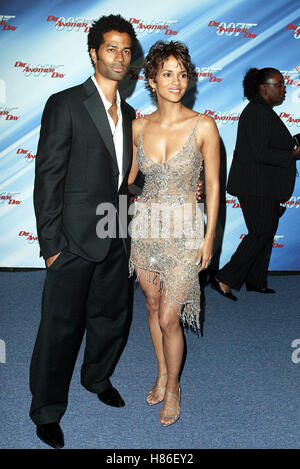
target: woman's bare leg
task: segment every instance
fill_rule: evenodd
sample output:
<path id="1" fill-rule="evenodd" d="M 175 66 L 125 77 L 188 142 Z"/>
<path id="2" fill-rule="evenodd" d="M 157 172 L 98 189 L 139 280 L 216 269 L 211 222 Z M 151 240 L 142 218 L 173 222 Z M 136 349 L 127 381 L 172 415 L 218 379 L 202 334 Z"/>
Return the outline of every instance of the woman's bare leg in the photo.
<path id="1" fill-rule="evenodd" d="M 153 405 L 162 401 L 164 397 L 167 374 L 166 364 L 163 349 L 163 338 L 161 329 L 159 323 L 158 317 L 160 297 L 159 286 L 159 275 L 157 275 L 157 280 L 156 284 L 152 282 L 153 276 L 153 272 L 148 272 L 143 269 L 139 269 L 139 283 L 145 295 L 148 312 L 148 324 L 153 345 L 157 361 L 157 377 L 154 386 L 147 396 L 147 401 L 149 405 Z M 150 281 L 147 279 L 150 274 Z M 137 274 L 137 267 L 136 272 Z"/>
<path id="2" fill-rule="evenodd" d="M 160 300 L 159 315 L 159 322 L 162 333 L 163 352 L 166 364 L 168 378 L 166 386 L 166 391 L 160 419 L 162 424 L 166 426 L 175 422 L 179 416 L 180 408 L 179 375 L 183 357 L 184 345 L 183 334 L 180 322 L 180 318 L 177 312 L 178 307 L 177 303 L 173 302 L 166 295 L 165 291 Z"/>

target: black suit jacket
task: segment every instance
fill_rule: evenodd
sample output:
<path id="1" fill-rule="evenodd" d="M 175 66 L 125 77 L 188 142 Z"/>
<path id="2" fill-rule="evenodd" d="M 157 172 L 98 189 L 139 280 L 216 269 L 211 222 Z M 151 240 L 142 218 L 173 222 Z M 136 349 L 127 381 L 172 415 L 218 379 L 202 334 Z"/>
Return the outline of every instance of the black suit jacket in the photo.
<path id="1" fill-rule="evenodd" d="M 134 109 L 122 100 L 121 105 L 123 124 L 123 183 L 118 191 L 119 172 L 112 135 L 104 106 L 93 81 L 89 78 L 85 83 L 52 95 L 47 102 L 43 114 L 36 160 L 36 168 L 34 190 L 34 203 L 41 254 L 46 259 L 64 248 L 90 261 L 102 261 L 107 254 L 111 241 L 109 237 L 102 239 L 97 236 L 96 227 L 102 215 L 96 215 L 97 206 L 101 203 L 111 203 L 118 209 L 119 195 L 127 196 L 128 190 L 127 179 L 132 157 L 132 138 L 131 123 L 135 116 Z M 108 216 L 106 211 L 102 216 Z M 113 219 L 117 218 L 114 212 Z"/>
<path id="2" fill-rule="evenodd" d="M 239 121 L 236 145 L 228 180 L 227 191 L 233 195 L 263 196 L 273 198 L 283 202 L 289 199 L 293 191 L 296 172 L 296 158 L 291 154 L 294 146 L 292 136 L 282 121 L 269 104 L 261 96 L 249 102 L 241 114 Z"/>

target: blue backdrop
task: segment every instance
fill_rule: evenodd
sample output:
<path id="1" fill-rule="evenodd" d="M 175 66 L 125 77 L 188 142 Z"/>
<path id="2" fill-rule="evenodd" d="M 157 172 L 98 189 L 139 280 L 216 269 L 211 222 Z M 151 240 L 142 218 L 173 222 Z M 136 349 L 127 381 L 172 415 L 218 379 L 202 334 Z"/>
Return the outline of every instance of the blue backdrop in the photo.
<path id="1" fill-rule="evenodd" d="M 257 0 L 173 0 L 169 2 L 154 0 L 146 6 L 142 1 L 60 0 L 39 1 L 1 0 L 0 12 L 1 69 L 0 78 L 0 215 L 1 225 L 0 248 L 0 267 L 45 267 L 40 258 L 32 199 L 35 159 L 42 111 L 48 97 L 53 93 L 82 82 L 94 73 L 87 51 L 87 33 L 92 21 L 104 14 L 119 13 L 131 22 L 136 29 L 141 49 L 135 56 L 121 88 L 122 93 L 139 115 L 152 112 L 154 107 L 144 87 L 142 64 L 143 56 L 156 40 L 180 40 L 188 45 L 196 71 L 196 79 L 186 96 L 186 103 L 197 111 L 216 118 L 222 141 L 223 183 L 230 168 L 236 136 L 239 115 L 247 103 L 243 98 L 242 80 L 247 68 L 254 66 L 260 68 L 267 66 L 278 68 L 286 78 L 287 96 L 285 102 L 275 109 L 293 135 L 300 132 L 299 104 L 300 100 L 300 76 L 296 68 L 299 64 L 300 26 L 300 9 L 295 1 L 275 0 L 268 2 Z M 287 203 L 287 211 L 281 219 L 274 242 L 270 270 L 300 270 L 299 227 L 300 184 L 297 178 L 293 195 Z M 247 231 L 236 199 L 225 193 L 226 211 L 220 211 L 218 244 L 222 245 L 220 260 L 221 267 L 228 260 Z"/>

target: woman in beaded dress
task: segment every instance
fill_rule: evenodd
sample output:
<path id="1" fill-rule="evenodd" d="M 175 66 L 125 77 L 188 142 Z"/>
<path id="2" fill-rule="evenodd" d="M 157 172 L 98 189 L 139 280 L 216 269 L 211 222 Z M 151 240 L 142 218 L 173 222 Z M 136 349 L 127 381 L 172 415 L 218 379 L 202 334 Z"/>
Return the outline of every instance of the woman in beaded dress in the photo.
<path id="1" fill-rule="evenodd" d="M 198 272 L 208 267 L 212 255 L 219 202 L 219 135 L 214 120 L 185 107 L 181 102 L 188 85 L 188 80 L 191 75 L 191 60 L 186 46 L 179 42 L 168 42 L 158 41 L 151 47 L 144 64 L 145 77 L 151 94 L 157 101 L 157 111 L 133 122 L 133 161 L 128 183 L 132 184 L 139 170 L 145 175 L 144 188 L 134 207 L 134 215 L 131 225 L 131 238 L 130 272 L 135 273 L 146 298 L 149 328 L 157 360 L 158 368 L 155 386 L 148 392 L 147 403 L 151 405 L 163 402 L 160 418 L 161 425 L 166 426 L 176 423 L 180 414 L 180 397 L 179 374 L 182 361 L 184 341 L 180 320 L 195 329 L 199 328 L 200 292 Z M 196 184 L 205 161 L 205 175 L 207 215 L 207 224 L 205 238 L 203 216 L 195 195 Z"/>

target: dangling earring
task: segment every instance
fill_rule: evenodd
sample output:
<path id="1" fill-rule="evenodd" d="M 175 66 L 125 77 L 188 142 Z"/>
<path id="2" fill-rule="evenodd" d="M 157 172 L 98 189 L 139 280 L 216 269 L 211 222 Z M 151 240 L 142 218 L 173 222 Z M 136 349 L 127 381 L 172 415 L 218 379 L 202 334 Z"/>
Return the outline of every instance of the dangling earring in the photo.
<path id="1" fill-rule="evenodd" d="M 155 88 L 152 88 L 152 92 L 155 93 L 156 89 L 155 91 Z"/>

